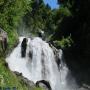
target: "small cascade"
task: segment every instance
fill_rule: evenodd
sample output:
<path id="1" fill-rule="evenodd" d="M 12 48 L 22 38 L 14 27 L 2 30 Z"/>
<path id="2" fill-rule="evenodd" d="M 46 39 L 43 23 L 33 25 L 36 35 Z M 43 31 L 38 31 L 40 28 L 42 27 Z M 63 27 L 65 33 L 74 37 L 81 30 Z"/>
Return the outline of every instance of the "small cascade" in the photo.
<path id="1" fill-rule="evenodd" d="M 61 62 L 60 65 L 60 81 L 61 89 L 59 90 L 78 90 L 78 86 L 73 76 L 72 77 L 71 71 L 70 71 L 65 63 L 62 50 L 60 48 L 59 53 L 59 57 Z"/>
<path id="2" fill-rule="evenodd" d="M 52 90 L 76 90 L 78 89 L 73 89 L 77 86 L 74 79 L 72 77 L 73 84 L 72 82 L 71 86 L 68 80 L 70 80 L 66 78 L 68 78 L 68 72 L 71 75 L 69 72 L 69 71 L 62 59 L 62 57 L 63 53 L 61 49 L 59 52 L 59 57 L 61 61 L 60 67 L 60 71 L 58 68 L 57 64 L 55 60 L 55 56 L 53 51 L 51 47 L 49 46 L 50 45 L 41 39 L 42 38 L 36 37 L 32 40 L 29 38 L 28 39 L 26 53 L 26 57 L 22 58 L 21 55 L 21 44 L 24 37 L 20 37 L 20 43 L 18 45 L 6 59 L 7 64 L 8 62 L 9 67 L 12 71 L 16 71 L 22 73 L 23 76 L 30 80 L 31 80 L 36 83 L 37 81 L 44 80 L 48 81 L 50 83 Z"/>

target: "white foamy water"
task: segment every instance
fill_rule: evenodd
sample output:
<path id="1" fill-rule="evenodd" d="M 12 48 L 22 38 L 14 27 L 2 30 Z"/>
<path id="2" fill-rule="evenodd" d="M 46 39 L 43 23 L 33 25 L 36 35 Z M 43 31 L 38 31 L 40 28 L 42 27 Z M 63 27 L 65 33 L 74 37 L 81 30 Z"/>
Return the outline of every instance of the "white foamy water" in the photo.
<path id="1" fill-rule="evenodd" d="M 22 75 L 28 79 L 33 81 L 34 82 L 41 80 L 45 80 L 49 81 L 50 84 L 52 88 L 52 90 L 78 90 L 76 89 L 72 89 L 76 87 L 76 84 L 74 80 L 72 78 L 72 82 L 73 81 L 71 85 L 67 82 L 67 78 L 66 80 L 69 71 L 65 64 L 63 63 L 62 58 L 62 50 L 60 50 L 59 55 L 59 56 L 61 60 L 60 71 L 59 70 L 57 66 L 55 60 L 55 58 L 52 48 L 49 46 L 50 45 L 41 39 L 37 37 L 32 40 L 31 41 L 29 37 L 28 40 L 26 53 L 26 57 L 24 58 L 21 57 L 21 43 L 23 39 L 23 37 L 20 37 L 20 43 L 18 45 L 6 59 L 7 62 L 9 66 L 10 70 L 15 71 L 22 73 Z M 29 57 L 29 52 L 33 53 L 32 54 L 32 58 Z"/>

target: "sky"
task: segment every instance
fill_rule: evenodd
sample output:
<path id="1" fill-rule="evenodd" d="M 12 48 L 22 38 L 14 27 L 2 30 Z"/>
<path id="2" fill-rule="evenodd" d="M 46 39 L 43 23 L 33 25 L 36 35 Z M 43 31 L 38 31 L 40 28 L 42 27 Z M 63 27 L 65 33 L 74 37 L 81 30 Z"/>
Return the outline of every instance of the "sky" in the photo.
<path id="1" fill-rule="evenodd" d="M 59 7 L 58 2 L 57 4 L 57 0 L 44 0 L 45 5 L 46 4 L 49 4 L 53 10 L 54 9 L 55 9 Z"/>

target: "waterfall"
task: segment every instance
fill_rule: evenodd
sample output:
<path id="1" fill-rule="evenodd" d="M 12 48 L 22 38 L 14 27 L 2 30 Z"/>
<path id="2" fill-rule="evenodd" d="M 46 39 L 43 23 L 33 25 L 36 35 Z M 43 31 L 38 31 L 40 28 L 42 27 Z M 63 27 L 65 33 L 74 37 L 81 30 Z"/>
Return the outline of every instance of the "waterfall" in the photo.
<path id="1" fill-rule="evenodd" d="M 63 54 L 61 49 L 59 52 L 59 57 L 61 60 L 60 68 L 62 69 L 59 70 L 57 65 L 55 61 L 55 56 L 52 49 L 49 45 L 49 44 L 42 40 L 41 38 L 37 37 L 35 37 L 32 41 L 29 37 L 28 39 L 26 53 L 26 57 L 24 58 L 21 57 L 21 43 L 24 37 L 20 37 L 19 41 L 21 42 L 18 45 L 6 59 L 6 61 L 8 64 L 11 71 L 16 71 L 22 73 L 23 76 L 30 80 L 31 80 L 36 83 L 36 81 L 42 80 L 46 80 L 50 83 L 52 90 L 76 90 L 78 89 L 75 89 L 77 85 L 76 84 L 74 79 L 72 77 L 72 81 L 70 81 L 71 83 L 66 82 L 68 81 L 67 78 L 69 70 L 68 70 L 67 66 L 63 63 L 62 54 Z M 71 75 L 69 72 L 69 76 L 71 77 Z M 28 55 L 31 54 L 33 55 Z M 74 89 L 73 88 L 74 86 Z"/>

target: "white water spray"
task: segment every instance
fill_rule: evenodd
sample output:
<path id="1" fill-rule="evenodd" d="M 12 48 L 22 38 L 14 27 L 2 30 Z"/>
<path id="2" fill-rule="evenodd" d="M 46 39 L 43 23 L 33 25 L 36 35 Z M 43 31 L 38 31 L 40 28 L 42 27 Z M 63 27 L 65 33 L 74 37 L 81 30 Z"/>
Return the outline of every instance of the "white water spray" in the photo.
<path id="1" fill-rule="evenodd" d="M 55 58 L 52 48 L 49 46 L 50 45 L 41 39 L 37 37 L 32 40 L 31 41 L 29 37 L 28 40 L 26 53 L 26 57 L 24 58 L 21 57 L 21 43 L 23 39 L 23 37 L 20 38 L 20 42 L 19 44 L 13 51 L 10 55 L 10 56 L 6 58 L 7 63 L 9 64 L 9 68 L 13 71 L 16 71 L 22 73 L 22 75 L 28 79 L 33 81 L 34 82 L 41 80 L 45 80 L 49 81 L 49 82 L 51 86 L 52 90 L 75 90 L 77 89 L 72 89 L 72 87 L 69 87 L 66 81 L 66 77 L 68 73 L 68 69 L 67 69 L 66 65 L 63 64 L 62 57 L 62 51 L 60 50 L 59 56 L 61 60 L 61 64 L 60 66 L 61 68 L 59 72 L 57 65 L 55 61 Z M 32 58 L 29 57 L 29 52 L 33 53 L 32 54 Z M 76 83 L 74 81 L 74 83 L 72 85 Z"/>

